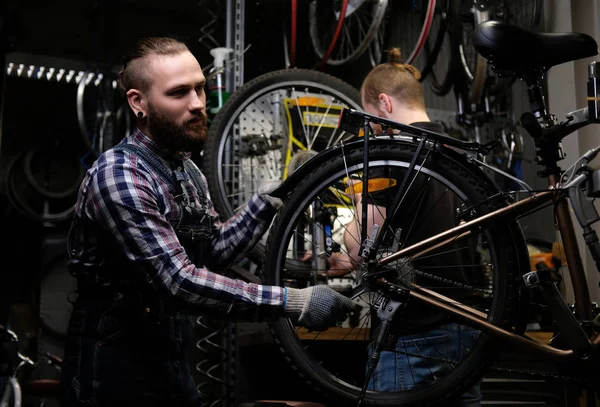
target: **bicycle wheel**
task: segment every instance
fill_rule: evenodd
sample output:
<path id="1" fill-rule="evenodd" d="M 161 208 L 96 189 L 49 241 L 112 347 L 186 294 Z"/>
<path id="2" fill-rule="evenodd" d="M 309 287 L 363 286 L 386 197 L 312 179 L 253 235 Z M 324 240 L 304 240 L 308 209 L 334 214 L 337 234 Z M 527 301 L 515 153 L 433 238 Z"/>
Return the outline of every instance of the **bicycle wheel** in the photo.
<path id="1" fill-rule="evenodd" d="M 307 150 L 318 151 L 354 136 L 337 129 L 338 116 L 343 107 L 360 108 L 360 93 L 350 85 L 332 76 L 316 71 L 295 69 L 271 72 L 256 78 L 246 84 L 231 96 L 216 116 L 210 127 L 204 151 L 204 169 L 212 199 L 217 210 L 224 218 L 233 215 L 238 207 L 246 203 L 257 190 L 261 183 L 285 178 L 292 158 L 300 151 Z"/>
<path id="2" fill-rule="evenodd" d="M 349 1 L 341 30 L 336 37 L 336 29 L 341 13 L 341 1 L 322 1 L 312 0 L 309 5 L 309 27 L 311 40 L 316 54 L 322 59 L 334 41 L 334 47 L 326 63 L 332 65 L 342 65 L 356 60 L 365 52 L 374 38 L 384 17 L 388 0 L 367 0 Z"/>
<path id="3" fill-rule="evenodd" d="M 263 269 L 272 284 L 294 287 L 302 287 L 329 282 L 325 256 L 337 252 L 338 264 L 349 264 L 354 239 L 361 241 L 359 236 L 347 236 L 358 220 L 353 192 L 360 192 L 351 181 L 363 172 L 363 148 L 338 147 L 340 153 L 310 174 L 292 193 L 274 222 L 269 236 Z M 386 270 L 385 278 L 412 290 L 423 287 L 476 309 L 490 322 L 499 326 L 510 326 L 515 303 L 516 275 L 521 265 L 527 266 L 527 253 L 521 233 L 515 221 L 503 219 L 495 224 L 486 226 L 467 237 L 409 259 L 400 260 Z M 387 373 L 380 370 L 372 380 L 370 387 L 362 403 L 367 406 L 425 405 L 459 394 L 480 378 L 493 353 L 487 336 L 409 298 L 405 311 L 394 319 L 394 339 L 385 359 L 397 366 L 401 360 L 404 376 L 392 369 L 386 372 L 396 380 L 418 370 L 421 378 L 401 392 L 394 382 L 391 390 L 377 382 Z M 504 203 L 488 198 L 497 192 L 493 183 L 476 168 L 451 151 L 441 148 L 426 154 L 426 159 L 419 159 L 413 174 L 409 174 L 409 189 L 400 208 L 401 219 L 384 232 L 383 245 L 377 259 L 398 246 L 409 245 L 473 217 L 482 215 Z M 376 308 L 389 295 L 386 291 L 368 290 L 354 299 L 364 307 L 360 313 L 323 332 L 310 332 L 294 326 L 286 319 L 280 319 L 272 325 L 278 344 L 301 376 L 339 405 L 355 403 L 363 386 L 373 326 L 377 324 Z M 409 142 L 383 142 L 370 147 L 369 173 L 374 176 L 369 183 L 369 200 L 377 204 L 368 211 L 384 218 L 392 209 L 387 207 L 416 150 L 416 144 Z M 444 337 L 457 345 L 448 349 L 436 343 L 426 349 L 420 349 L 421 338 L 431 340 L 432 326 L 444 331 Z M 359 267 L 348 267 L 349 274 L 335 282 L 359 287 L 365 271 Z"/>
<path id="4" fill-rule="evenodd" d="M 483 96 L 487 75 L 487 60 L 477 53 L 472 44 L 472 39 L 476 26 L 483 22 L 491 19 L 494 9 L 487 3 L 482 3 L 481 8 L 474 7 L 474 0 L 461 0 L 461 11 L 462 31 L 461 42 L 459 46 L 459 52 L 464 81 L 469 85 L 468 101 L 473 104 L 480 102 Z"/>
<path id="5" fill-rule="evenodd" d="M 432 30 L 425 45 L 425 51 L 426 55 L 435 54 L 435 58 L 430 65 L 431 73 L 430 87 L 437 95 L 442 96 L 446 95 L 452 88 L 457 64 L 456 57 L 459 53 L 459 49 L 461 30 L 459 8 L 456 1 L 447 0 L 444 11 L 436 14 Z M 436 37 L 435 44 L 431 39 Z"/>
<path id="6" fill-rule="evenodd" d="M 427 56 L 422 52 L 432 30 L 437 34 L 443 27 L 439 26 L 444 22 L 442 15 L 445 11 L 445 2 L 438 2 L 434 0 L 421 0 L 408 2 L 397 2 L 389 5 L 386 19 L 380 27 L 378 37 L 381 43 L 381 50 L 396 47 L 400 49 L 404 63 L 414 65 L 422 74 L 422 80 L 427 76 L 430 65 L 435 61 L 436 53 Z M 437 38 L 436 34 L 433 41 Z"/>

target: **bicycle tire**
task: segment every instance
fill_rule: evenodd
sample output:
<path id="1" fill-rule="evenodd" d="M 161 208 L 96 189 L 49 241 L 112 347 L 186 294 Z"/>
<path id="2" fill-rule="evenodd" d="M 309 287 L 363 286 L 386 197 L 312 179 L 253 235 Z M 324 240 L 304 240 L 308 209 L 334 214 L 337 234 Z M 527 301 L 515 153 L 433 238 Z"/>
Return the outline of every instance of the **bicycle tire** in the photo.
<path id="1" fill-rule="evenodd" d="M 314 0 L 309 3 L 309 31 L 314 50 L 319 59 L 323 59 L 327 52 L 334 45 L 329 56 L 326 61 L 327 64 L 336 66 L 346 64 L 354 61 L 361 57 L 368 48 L 371 42 L 375 37 L 386 12 L 388 0 L 379 0 L 364 2 L 354 11 L 346 13 L 341 29 L 343 33 L 327 32 L 323 32 L 324 28 L 335 30 L 337 24 L 332 24 L 322 20 L 331 16 L 337 22 L 340 18 L 335 16 L 336 10 L 325 10 L 319 9 L 319 5 L 330 9 L 339 3 L 335 2 L 320 2 Z M 353 36 L 362 34 L 363 30 L 355 29 L 355 24 L 361 24 L 359 12 L 364 14 L 364 10 L 360 10 L 363 4 L 374 3 L 371 10 L 365 12 L 371 16 L 371 20 L 363 38 L 357 38 L 358 45 L 354 47 L 346 45 L 345 41 L 352 41 Z M 344 54 L 345 49 L 348 53 Z"/>
<path id="2" fill-rule="evenodd" d="M 492 12 L 489 3 L 482 3 L 479 7 L 475 7 L 476 3 L 472 0 L 460 0 L 461 26 L 462 24 L 459 48 L 460 63 L 462 74 L 462 78 L 468 85 L 468 99 L 469 103 L 474 104 L 479 103 L 482 99 L 485 88 L 488 67 L 487 60 L 477 53 L 471 43 L 473 34 L 476 26 L 481 23 L 490 19 Z"/>
<path id="3" fill-rule="evenodd" d="M 292 88 L 305 89 L 307 95 L 318 95 L 357 109 L 361 109 L 361 102 L 360 93 L 353 87 L 347 83 L 335 77 L 318 71 L 299 69 L 286 69 L 268 73 L 251 80 L 230 97 L 215 117 L 213 122 L 210 126 L 204 150 L 204 172 L 215 208 L 222 217 L 227 218 L 231 216 L 236 212 L 236 208 L 247 202 L 252 192 L 252 188 L 243 196 L 232 196 L 241 192 L 224 174 L 226 147 L 227 142 L 240 143 L 240 137 L 231 133 L 240 117 L 251 109 L 259 109 L 256 104 L 275 92 L 284 92 Z M 282 163 L 273 162 L 277 167 L 274 171 L 281 171 L 276 174 L 276 179 L 282 179 Z M 265 119 L 273 121 L 273 112 L 256 112 L 264 115 Z M 274 131 L 273 127 L 265 130 L 267 124 L 261 124 L 261 130 Z"/>
<path id="4" fill-rule="evenodd" d="M 339 146 L 340 154 L 315 170 L 293 191 L 274 221 L 268 240 L 263 269 L 268 278 L 268 283 L 278 285 L 289 284 L 282 266 L 286 260 L 287 245 L 296 229 L 295 221 L 301 218 L 306 220 L 309 203 L 339 177 L 348 176 L 347 171 L 362 171 L 363 152 L 361 148 L 347 149 Z M 520 230 L 514 220 L 504 220 L 496 225 L 486 227 L 484 234 L 490 248 L 494 285 L 490 306 L 487 321 L 502 327 L 512 326 L 513 306 L 517 306 L 516 275 L 520 266 L 526 269 L 527 250 Z M 302 378 L 336 403 L 349 404 L 357 401 L 360 389 L 356 384 L 348 381 L 347 374 L 323 360 L 316 360 L 319 350 L 312 354 L 310 349 L 316 344 L 317 336 L 305 341 L 299 340 L 296 329 L 287 319 L 281 319 L 272 324 L 274 336 L 281 350 Z M 363 402 L 364 406 L 428 405 L 459 394 L 480 379 L 485 369 L 493 359 L 494 352 L 491 348 L 491 339 L 481 334 L 466 358 L 458 364 L 452 372 L 431 383 L 407 392 L 367 392 Z M 497 193 L 497 188 L 479 169 L 451 151 L 441 149 L 427 157 L 421 169 L 444 185 L 464 195 L 467 205 L 480 202 Z M 390 142 L 370 147 L 369 170 L 383 163 L 394 163 L 406 169 L 416 149 L 416 144 L 409 142 Z M 480 206 L 477 210 L 481 216 L 497 206 L 488 201 L 489 205 Z M 356 350 L 345 346 L 345 352 Z M 335 347 L 342 346 L 338 340 Z"/>
<path id="5" fill-rule="evenodd" d="M 422 71 L 424 65 L 419 57 L 428 37 L 435 11 L 436 0 L 421 0 L 413 2 L 395 2 L 390 4 L 386 13 L 386 17 L 380 26 L 378 38 L 381 40 L 381 49 L 399 48 L 402 55 L 403 63 L 410 64 Z"/>
<path id="6" fill-rule="evenodd" d="M 415 66 L 421 73 L 420 81 L 422 82 L 429 76 L 443 46 L 444 35 L 447 29 L 447 20 L 446 15 L 450 6 L 451 0 L 435 2 L 427 1 L 427 7 L 418 10 L 419 20 L 418 30 L 412 29 L 407 30 L 413 35 L 418 32 L 417 40 L 405 33 L 395 35 L 387 32 L 387 26 L 392 25 L 391 32 L 397 27 L 405 27 L 410 24 L 411 18 L 406 16 L 408 10 L 396 9 L 388 9 L 388 17 L 382 21 L 378 32 L 369 46 L 369 60 L 373 67 L 383 62 L 383 50 L 387 48 L 398 47 L 403 55 L 409 55 L 403 62 Z M 408 38 L 409 46 L 405 47 L 403 42 Z M 391 25 L 388 20 L 393 18 L 397 19 Z M 396 38 L 396 40 L 390 41 L 386 36 Z M 390 7 L 398 7 L 397 4 Z M 409 52 L 405 53 L 407 47 Z M 437 31 L 433 28 L 437 26 Z"/>
<path id="7" fill-rule="evenodd" d="M 59 223 L 70 219 L 75 210 L 75 202 L 71 199 L 36 200 L 34 196 L 27 195 L 23 194 L 23 189 L 29 187 L 33 189 L 28 183 L 16 182 L 18 177 L 16 173 L 18 165 L 22 168 L 22 163 L 25 159 L 25 153 L 20 153 L 9 162 L 6 172 L 6 196 L 8 201 L 13 208 L 27 218 L 36 221 L 51 223 Z M 42 206 L 46 201 L 53 210 L 55 205 L 69 203 L 67 208 L 57 212 L 53 212 L 49 209 Z"/>
<path id="8" fill-rule="evenodd" d="M 425 67 L 421 70 L 421 77 L 419 80 L 422 82 L 429 76 L 438 58 L 444 42 L 445 34 L 448 28 L 448 10 L 451 5 L 450 0 L 446 0 L 445 5 L 442 5 L 443 1 L 437 2 L 435 4 L 444 7 L 434 9 L 432 20 L 427 37 L 424 43 L 423 49 L 426 61 Z M 437 13 L 436 10 L 440 10 Z"/>
<path id="9" fill-rule="evenodd" d="M 430 86 L 433 92 L 440 96 L 445 96 L 452 88 L 455 77 L 457 64 L 456 57 L 458 54 L 461 32 L 460 17 L 459 8 L 456 1 L 451 0 L 447 0 L 445 18 L 445 30 L 439 32 L 442 36 L 437 53 L 436 57 L 430 69 L 432 70 Z M 438 60 L 445 64 L 447 68 L 446 72 L 436 74 L 436 69 Z M 435 47 L 440 40 L 436 40 L 433 52 L 436 52 Z"/>
<path id="10" fill-rule="evenodd" d="M 39 164 L 39 160 L 33 160 L 35 154 L 41 152 L 41 149 L 32 148 L 25 153 L 23 167 L 23 171 L 28 182 L 35 191 L 45 198 L 56 199 L 66 198 L 73 195 L 79 188 L 85 174 L 82 166 L 79 162 L 79 160 L 76 161 L 76 177 L 73 183 L 67 187 L 61 190 L 53 190 L 41 184 L 36 178 L 33 172 L 33 162 L 35 161 Z M 47 156 L 43 159 L 50 161 Z M 73 159 L 77 157 L 69 157 Z M 47 162 L 45 165 L 49 165 Z"/>
<path id="11" fill-rule="evenodd" d="M 295 68 L 296 64 L 296 51 L 297 43 L 296 39 L 297 35 L 297 0 L 292 0 L 291 5 L 291 30 L 290 53 L 290 66 Z"/>

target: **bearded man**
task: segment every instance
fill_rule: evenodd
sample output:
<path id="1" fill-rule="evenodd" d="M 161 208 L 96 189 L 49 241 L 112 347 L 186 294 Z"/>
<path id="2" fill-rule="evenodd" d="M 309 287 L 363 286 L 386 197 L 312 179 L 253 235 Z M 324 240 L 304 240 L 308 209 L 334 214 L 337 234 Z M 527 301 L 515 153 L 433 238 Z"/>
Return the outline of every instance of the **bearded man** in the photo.
<path id="1" fill-rule="evenodd" d="M 204 402 L 194 383 L 185 356 L 195 314 L 207 314 L 217 318 L 246 321 L 270 321 L 283 316 L 309 329 L 324 330 L 354 310 L 352 301 L 324 285 L 300 289 L 252 284 L 228 278 L 220 274 L 240 254 L 259 240 L 283 202 L 267 193 L 256 193 L 245 207 L 225 223 L 220 222 L 208 195 L 205 178 L 190 158 L 191 152 L 199 149 L 207 134 L 205 80 L 200 65 L 186 45 L 172 38 L 145 38 L 135 46 L 119 74 L 118 83 L 137 119 L 137 129 L 116 146 L 102 154 L 87 173 L 80 188 L 69 239 L 70 270 L 77 278 L 78 294 L 69 323 L 61 381 L 63 388 L 63 406 L 202 406 Z"/>

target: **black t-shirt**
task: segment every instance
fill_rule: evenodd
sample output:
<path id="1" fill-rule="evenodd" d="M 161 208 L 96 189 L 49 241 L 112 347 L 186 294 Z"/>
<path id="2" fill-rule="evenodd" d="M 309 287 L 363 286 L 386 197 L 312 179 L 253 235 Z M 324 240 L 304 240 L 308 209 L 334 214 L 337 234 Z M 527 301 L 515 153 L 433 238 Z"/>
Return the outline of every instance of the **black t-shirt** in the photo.
<path id="1" fill-rule="evenodd" d="M 405 190 L 406 194 L 396 217 L 390 226 L 395 231 L 401 228 L 400 239 L 401 247 L 406 247 L 459 225 L 456 208 L 461 208 L 463 203 L 454 192 L 422 171 L 415 179 L 409 177 Z M 417 273 L 412 276 L 418 285 L 435 287 L 435 291 L 454 299 L 466 300 L 474 295 L 472 291 L 462 289 L 449 281 L 469 285 L 474 283 L 482 272 L 481 268 L 472 266 L 479 263 L 478 254 L 475 249 L 465 249 L 466 246 L 475 247 L 462 240 L 434 255 L 430 254 L 421 259 L 412 261 L 414 268 L 423 274 Z M 440 324 L 443 314 L 426 306 L 417 300 L 411 299 L 408 306 L 401 315 L 401 326 L 397 326 L 396 333 L 419 331 Z M 370 178 L 379 177 L 396 180 L 395 186 L 370 194 L 369 203 L 386 207 L 387 216 L 391 216 L 392 202 L 407 171 L 403 168 L 375 168 L 369 171 Z M 440 123 L 420 122 L 411 125 L 440 133 L 445 133 Z M 392 244 L 393 237 L 389 233 L 389 238 L 383 242 L 383 246 Z M 434 279 L 430 276 L 446 279 L 446 282 Z M 462 250 L 450 250 L 461 246 Z M 417 164 L 423 161 L 418 159 Z"/>

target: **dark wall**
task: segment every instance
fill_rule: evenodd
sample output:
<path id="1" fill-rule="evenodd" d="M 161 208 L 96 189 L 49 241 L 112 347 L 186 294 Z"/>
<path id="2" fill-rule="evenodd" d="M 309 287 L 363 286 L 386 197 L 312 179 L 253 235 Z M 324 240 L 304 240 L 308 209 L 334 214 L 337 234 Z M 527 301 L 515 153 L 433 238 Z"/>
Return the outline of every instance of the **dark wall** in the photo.
<path id="1" fill-rule="evenodd" d="M 112 66 L 119 63 L 121 57 L 139 37 L 172 35 L 188 43 L 192 51 L 202 60 L 208 56 L 208 47 L 198 42 L 202 34 L 201 28 L 212 21 L 212 13 L 217 13 L 217 19 L 223 19 L 225 2 L 214 0 L 207 1 L 189 0 L 166 1 L 148 0 L 90 0 L 26 1 L 8 0 L 7 13 L 7 34 L 14 50 L 29 53 L 55 56 L 85 61 L 90 67 L 101 66 Z M 224 24 L 218 20 L 212 27 L 215 38 L 219 41 L 224 41 Z"/>
<path id="2" fill-rule="evenodd" d="M 284 43 L 284 32 L 287 36 L 288 44 L 290 40 L 291 14 L 290 1 L 271 0 L 263 1 L 249 1 L 245 2 L 246 10 L 246 44 L 251 46 L 246 54 L 245 67 L 245 81 L 267 72 L 285 68 Z M 309 27 L 308 0 L 299 0 L 297 14 L 296 68 L 319 69 L 348 82 L 359 89 L 361 82 L 371 68 L 367 56 L 347 65 L 337 66 L 326 65 L 321 68 L 319 64 L 320 60 L 314 52 L 309 33 Z"/>
<path id="3" fill-rule="evenodd" d="M 35 54 L 56 56 L 84 61 L 90 67 L 113 67 L 119 64 L 121 57 L 139 37 L 168 35 L 177 37 L 187 43 L 202 65 L 213 62 L 208 50 L 217 45 L 206 36 L 203 42 L 198 41 L 207 30 L 220 46 L 225 46 L 225 30 L 226 0 L 178 0 L 174 1 L 154 0 L 89 0 L 27 1 L 7 0 L 6 33 L 12 50 Z M 290 14 L 289 1 L 273 0 L 245 1 L 245 43 L 251 46 L 246 55 L 246 77 L 250 79 L 260 74 L 285 67 L 283 36 L 285 28 L 289 40 Z M 313 51 L 308 32 L 308 0 L 299 0 L 298 7 L 297 66 L 304 68 L 313 68 L 318 61 Z M 367 61 L 358 61 L 350 66 L 334 67 L 326 66 L 324 70 L 349 81 L 359 83 L 369 69 Z"/>

